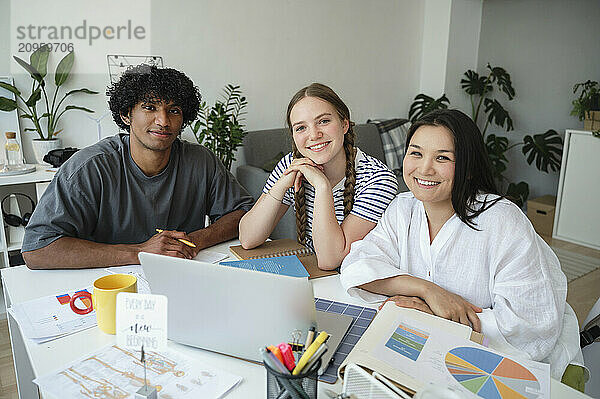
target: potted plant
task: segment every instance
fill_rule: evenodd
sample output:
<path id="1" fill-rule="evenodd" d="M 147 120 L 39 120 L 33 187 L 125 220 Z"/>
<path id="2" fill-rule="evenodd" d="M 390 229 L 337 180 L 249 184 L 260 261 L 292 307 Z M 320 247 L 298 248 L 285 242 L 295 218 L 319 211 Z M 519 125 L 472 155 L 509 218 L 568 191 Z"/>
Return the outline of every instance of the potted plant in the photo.
<path id="1" fill-rule="evenodd" d="M 243 96 L 239 85 L 228 84 L 224 89 L 223 100 L 217 100 L 214 106 L 209 107 L 205 101 L 200 104 L 200 109 L 199 118 L 195 123 L 190 126 L 198 143 L 203 145 L 215 153 L 223 163 L 227 169 L 230 169 L 232 162 L 235 158 L 234 154 L 236 150 L 242 143 L 243 139 L 247 132 L 244 130 L 243 117 L 247 104 L 246 97 Z"/>
<path id="2" fill-rule="evenodd" d="M 573 93 L 576 94 L 580 89 L 579 97 L 571 103 L 574 105 L 570 115 L 577 116 L 580 120 L 584 120 L 584 129 L 593 131 L 596 135 L 600 135 L 600 87 L 598 82 L 596 81 L 587 80 L 586 82 L 574 84 Z"/>
<path id="3" fill-rule="evenodd" d="M 525 135 L 522 142 L 510 144 L 509 138 L 492 134 L 485 135 L 491 123 L 507 130 L 507 132 L 514 129 L 512 120 L 509 113 L 493 95 L 494 89 L 505 94 L 509 102 L 513 99 L 515 94 L 510 75 L 503 67 L 493 67 L 488 63 L 486 75 L 481 76 L 475 71 L 469 70 L 464 73 L 464 77 L 461 81 L 461 86 L 470 98 L 472 119 L 479 125 L 485 120 L 484 126 L 481 130 L 483 138 L 493 170 L 494 176 L 502 188 L 506 187 L 505 194 L 521 207 L 526 201 L 529 195 L 529 185 L 523 181 L 517 183 L 509 182 L 504 175 L 508 161 L 505 153 L 512 148 L 520 146 L 523 154 L 530 165 L 535 161 L 536 169 L 547 173 L 549 169 L 556 171 L 560 169 L 562 149 L 562 139 L 556 130 L 550 129 L 544 133 L 532 135 Z M 413 122 L 430 111 L 447 108 L 450 103 L 449 99 L 444 95 L 438 99 L 419 93 L 409 109 L 409 119 Z M 481 115 L 485 115 L 485 119 L 480 122 Z"/>
<path id="4" fill-rule="evenodd" d="M 39 138 L 33 139 L 33 147 L 38 163 L 43 163 L 43 156 L 51 150 L 60 147 L 60 139 L 55 137 L 63 130 L 58 128 L 58 122 L 64 113 L 71 110 L 79 110 L 90 113 L 95 112 L 87 108 L 75 105 L 68 105 L 64 102 L 68 97 L 76 93 L 93 94 L 99 93 L 85 88 L 71 90 L 63 95 L 61 99 L 57 101 L 60 88 L 68 79 L 74 62 L 74 55 L 73 50 L 65 55 L 57 66 L 54 75 L 55 92 L 49 92 L 49 87 L 46 82 L 48 61 L 51 50 L 49 45 L 42 45 L 30 55 L 29 63 L 18 57 L 14 56 L 15 61 L 28 72 L 33 80 L 31 91 L 27 99 L 16 86 L 0 82 L 0 86 L 16 95 L 16 100 L 0 96 L 0 110 L 11 112 L 18 108 L 21 113 L 20 117 L 31 121 L 34 127 L 28 127 L 23 130 L 37 132 Z M 38 102 L 42 99 L 45 107 L 38 111 Z"/>

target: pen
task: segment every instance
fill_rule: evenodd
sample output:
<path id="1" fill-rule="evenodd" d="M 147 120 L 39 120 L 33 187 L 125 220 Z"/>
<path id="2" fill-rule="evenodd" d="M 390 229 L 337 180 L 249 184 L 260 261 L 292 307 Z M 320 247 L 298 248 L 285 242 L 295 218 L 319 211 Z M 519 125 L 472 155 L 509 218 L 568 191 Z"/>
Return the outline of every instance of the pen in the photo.
<path id="1" fill-rule="evenodd" d="M 287 369 L 291 371 L 294 369 L 295 365 L 295 359 L 290 345 L 286 343 L 282 343 L 278 345 L 278 349 L 279 349 L 283 359 L 283 362 Z"/>
<path id="2" fill-rule="evenodd" d="M 282 374 L 289 375 L 291 374 L 285 367 L 277 358 L 268 348 L 262 348 L 262 346 L 260 350 L 262 354 L 263 359 L 268 366 L 274 370 Z"/>
<path id="3" fill-rule="evenodd" d="M 323 343 L 309 360 L 308 362 L 303 369 L 307 371 L 305 372 L 310 372 L 311 369 L 324 354 L 328 349 L 328 345 L 325 343 Z"/>
<path id="4" fill-rule="evenodd" d="M 272 345 L 271 345 L 266 348 L 272 353 L 273 353 L 280 362 L 285 365 L 285 363 L 284 358 L 281 351 L 279 347 Z"/>
<path id="5" fill-rule="evenodd" d="M 196 248 L 196 245 L 193 243 L 185 239 L 178 238 L 177 240 L 191 247 Z M 165 230 L 160 229 L 156 229 L 156 232 L 161 233 Z"/>
<path id="6" fill-rule="evenodd" d="M 286 375 L 290 375 L 290 373 L 285 367 L 275 356 L 268 348 L 261 347 L 260 351 L 262 355 L 264 363 L 272 369 L 282 374 Z M 296 388 L 293 386 L 291 381 L 284 377 L 282 378 L 275 377 L 284 387 L 287 392 L 295 399 L 309 399 L 308 395 L 304 391 L 301 387 Z"/>
<path id="7" fill-rule="evenodd" d="M 313 326 L 311 326 L 307 333 L 307 335 L 305 343 L 304 348 L 308 348 L 311 343 L 312 343 L 314 336 L 315 331 L 315 327 Z"/>
<path id="8" fill-rule="evenodd" d="M 329 338 L 329 334 L 324 331 L 322 331 L 312 343 L 305 351 L 298 362 L 292 373 L 294 375 L 298 375 L 300 372 L 308 362 L 313 355 L 322 344 Z"/>

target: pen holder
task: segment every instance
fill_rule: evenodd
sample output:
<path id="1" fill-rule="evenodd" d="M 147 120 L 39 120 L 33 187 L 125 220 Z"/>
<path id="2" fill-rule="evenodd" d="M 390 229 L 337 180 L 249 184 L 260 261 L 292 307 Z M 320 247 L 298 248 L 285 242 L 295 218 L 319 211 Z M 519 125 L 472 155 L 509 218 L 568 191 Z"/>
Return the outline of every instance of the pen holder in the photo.
<path id="1" fill-rule="evenodd" d="M 306 373 L 302 373 L 298 375 L 286 375 L 274 370 L 267 365 L 263 363 L 267 372 L 267 399 L 317 399 L 318 371 L 321 365 L 320 358 Z"/>

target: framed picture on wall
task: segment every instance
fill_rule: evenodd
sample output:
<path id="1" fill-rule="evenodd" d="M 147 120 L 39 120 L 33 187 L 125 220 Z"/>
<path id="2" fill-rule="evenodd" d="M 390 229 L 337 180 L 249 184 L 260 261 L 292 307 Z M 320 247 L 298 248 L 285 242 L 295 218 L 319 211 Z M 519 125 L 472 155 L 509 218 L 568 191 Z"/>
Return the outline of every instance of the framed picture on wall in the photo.
<path id="1" fill-rule="evenodd" d="M 20 147 L 21 156 L 23 156 L 23 148 L 21 138 L 18 111 L 16 108 L 15 110 L 8 112 L 4 111 L 0 111 L 0 164 L 3 164 L 0 168 L 1 170 L 5 162 L 5 152 L 4 150 L 6 142 L 6 132 L 16 132 L 16 139 Z M 16 97 L 14 93 L 1 87 L 0 88 L 0 96 L 8 98 L 16 101 Z M 8 76 L 0 76 L 0 82 L 2 82 L 14 85 L 14 81 L 12 77 Z"/>
<path id="2" fill-rule="evenodd" d="M 124 55 L 107 55 L 107 60 L 109 73 L 111 84 L 117 82 L 122 74 L 130 67 L 142 64 L 153 65 L 162 68 L 163 66 L 163 60 L 162 56 L 154 56 Z"/>

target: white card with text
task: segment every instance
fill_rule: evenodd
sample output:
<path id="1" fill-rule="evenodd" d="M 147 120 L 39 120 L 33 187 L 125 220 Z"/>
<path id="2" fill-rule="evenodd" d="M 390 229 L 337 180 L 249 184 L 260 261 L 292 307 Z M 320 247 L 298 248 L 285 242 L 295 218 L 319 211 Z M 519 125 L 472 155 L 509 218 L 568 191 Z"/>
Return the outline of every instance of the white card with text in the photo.
<path id="1" fill-rule="evenodd" d="M 117 295 L 116 310 L 116 325 L 117 345 L 123 348 L 140 349 L 143 344 L 146 351 L 161 351 L 166 349 L 167 337 L 167 297 L 163 295 L 142 294 L 134 293 L 120 293 Z"/>

